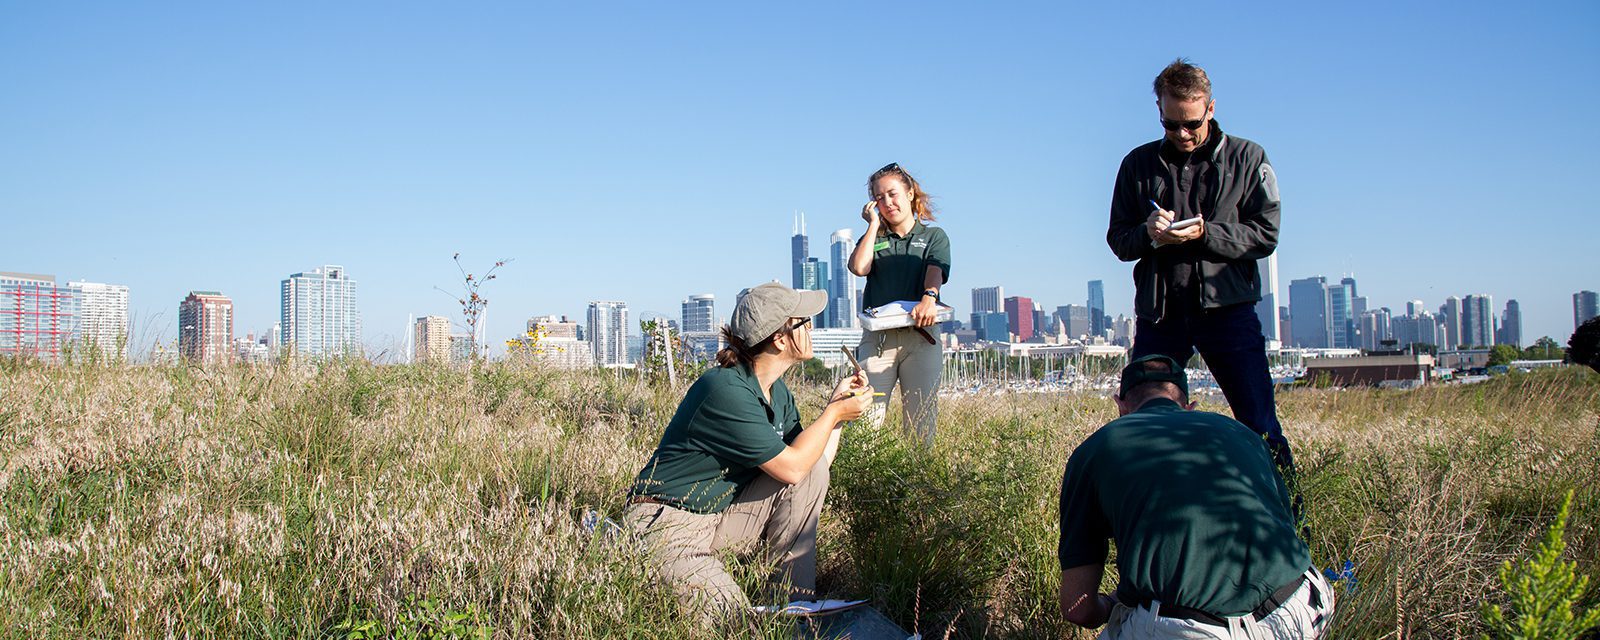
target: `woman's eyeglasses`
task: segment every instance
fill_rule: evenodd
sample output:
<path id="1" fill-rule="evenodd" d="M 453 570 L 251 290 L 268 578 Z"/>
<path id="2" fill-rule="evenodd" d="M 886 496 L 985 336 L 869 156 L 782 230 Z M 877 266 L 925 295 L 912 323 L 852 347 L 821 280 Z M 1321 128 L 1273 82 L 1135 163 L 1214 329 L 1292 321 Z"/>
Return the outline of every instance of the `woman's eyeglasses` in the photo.
<path id="1" fill-rule="evenodd" d="M 791 331 L 799 329 L 811 323 L 812 319 L 808 317 L 801 320 L 797 322 L 790 326 Z"/>

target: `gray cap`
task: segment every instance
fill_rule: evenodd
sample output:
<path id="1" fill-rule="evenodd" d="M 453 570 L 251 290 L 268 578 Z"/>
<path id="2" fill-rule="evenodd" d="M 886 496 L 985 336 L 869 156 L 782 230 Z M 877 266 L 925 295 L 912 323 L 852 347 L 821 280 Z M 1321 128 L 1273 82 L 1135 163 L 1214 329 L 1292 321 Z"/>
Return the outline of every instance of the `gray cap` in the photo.
<path id="1" fill-rule="evenodd" d="M 729 325 L 733 335 L 749 346 L 758 344 L 781 329 L 790 318 L 809 318 L 821 312 L 827 304 L 826 294 L 819 290 L 809 290 L 797 291 L 777 282 L 771 282 L 746 290 L 736 305 Z"/>

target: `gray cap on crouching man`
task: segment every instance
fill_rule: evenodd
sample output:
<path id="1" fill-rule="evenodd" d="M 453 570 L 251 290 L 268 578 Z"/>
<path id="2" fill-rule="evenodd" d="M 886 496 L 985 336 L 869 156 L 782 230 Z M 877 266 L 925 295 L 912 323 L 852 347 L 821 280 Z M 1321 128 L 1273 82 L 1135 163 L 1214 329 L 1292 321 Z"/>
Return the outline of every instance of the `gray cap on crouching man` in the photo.
<path id="1" fill-rule="evenodd" d="M 1133 360 L 1123 371 L 1117 401 L 1120 417 L 1100 428 L 1073 451 L 1064 471 L 1060 500 L 1061 607 L 1068 621 L 1090 628 L 1107 625 L 1104 637 L 1191 637 L 1199 628 L 1228 637 L 1322 637 L 1331 621 L 1333 594 L 1324 577 L 1310 566 L 1309 550 L 1297 534 L 1288 492 L 1260 435 L 1227 416 L 1191 410 L 1184 369 L 1168 356 L 1152 355 Z M 1098 593 L 1111 539 L 1117 543 L 1118 584 L 1113 594 Z"/>

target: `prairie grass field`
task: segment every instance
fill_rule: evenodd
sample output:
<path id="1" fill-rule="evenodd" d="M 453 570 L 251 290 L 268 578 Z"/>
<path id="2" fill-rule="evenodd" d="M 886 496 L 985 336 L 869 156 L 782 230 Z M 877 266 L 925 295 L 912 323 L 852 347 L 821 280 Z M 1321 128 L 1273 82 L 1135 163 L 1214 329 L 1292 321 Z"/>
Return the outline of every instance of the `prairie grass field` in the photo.
<path id="1" fill-rule="evenodd" d="M 625 538 L 591 532 L 580 522 L 587 509 L 620 516 L 624 490 L 653 448 L 685 388 L 648 384 L 628 373 L 557 371 L 509 362 L 456 369 L 427 365 L 380 366 L 354 361 L 260 367 L 52 365 L 0 360 L 0 635 L 19 638 L 198 637 L 790 638 L 805 632 L 788 621 L 757 618 L 701 630 L 652 577 L 642 552 Z M 1550 522 L 1567 491 L 1575 491 L 1566 552 L 1583 574 L 1600 575 L 1600 374 L 1575 367 L 1502 377 L 1471 386 L 1432 386 L 1413 391 L 1296 389 L 1279 394 L 1279 411 L 1299 463 L 1313 560 L 1321 568 L 1353 563 L 1354 581 L 1340 581 L 1335 638 L 1456 638 L 1481 634 L 1480 602 L 1505 602 L 1495 574 L 1503 560 L 1521 558 Z M 928 451 L 901 437 L 894 419 L 882 429 L 847 426 L 819 534 L 820 589 L 830 597 L 866 598 L 896 622 L 929 638 L 1089 638 L 1061 621 L 1055 599 L 1058 490 L 1062 467 L 1075 444 L 1116 415 L 1110 399 L 1087 394 L 1008 394 L 944 398 L 936 447 Z M 803 417 L 815 417 L 827 390 L 795 382 Z M 1600 587 L 1592 584 L 1582 604 L 1600 605 Z M 741 564 L 739 573 L 754 582 L 763 567 Z"/>

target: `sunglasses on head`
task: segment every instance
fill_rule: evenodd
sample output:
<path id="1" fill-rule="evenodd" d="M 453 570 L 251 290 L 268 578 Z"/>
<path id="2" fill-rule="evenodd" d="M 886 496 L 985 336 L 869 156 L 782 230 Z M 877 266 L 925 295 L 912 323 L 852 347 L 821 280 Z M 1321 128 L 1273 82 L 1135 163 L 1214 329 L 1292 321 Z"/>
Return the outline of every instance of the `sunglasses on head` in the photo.
<path id="1" fill-rule="evenodd" d="M 880 174 L 892 172 L 897 172 L 902 171 L 898 163 L 892 162 L 879 169 L 876 173 Z"/>

